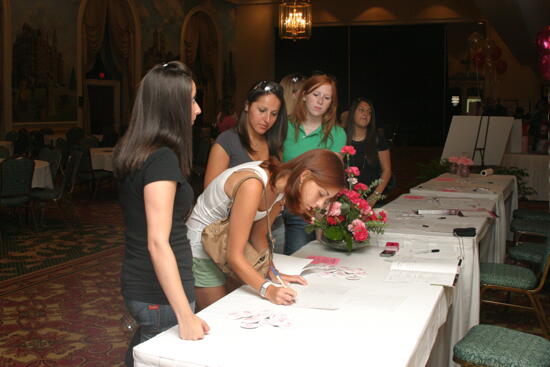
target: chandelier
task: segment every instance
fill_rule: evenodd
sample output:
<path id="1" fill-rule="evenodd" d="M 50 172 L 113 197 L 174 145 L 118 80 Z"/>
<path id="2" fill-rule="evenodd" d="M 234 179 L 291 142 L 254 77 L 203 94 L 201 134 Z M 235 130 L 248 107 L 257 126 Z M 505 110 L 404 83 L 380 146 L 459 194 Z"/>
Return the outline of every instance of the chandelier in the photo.
<path id="1" fill-rule="evenodd" d="M 294 40 L 301 39 L 308 39 L 311 37 L 312 15 L 312 7 L 309 0 L 303 1 L 282 1 L 279 6 L 279 36 L 283 39 L 290 39 Z"/>

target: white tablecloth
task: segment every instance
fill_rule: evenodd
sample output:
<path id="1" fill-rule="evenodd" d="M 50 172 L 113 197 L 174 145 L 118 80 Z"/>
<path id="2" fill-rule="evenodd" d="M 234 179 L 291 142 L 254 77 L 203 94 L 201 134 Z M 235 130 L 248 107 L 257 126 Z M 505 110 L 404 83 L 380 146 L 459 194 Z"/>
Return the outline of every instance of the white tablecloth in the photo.
<path id="1" fill-rule="evenodd" d="M 242 287 L 199 313 L 210 325 L 212 331 L 202 341 L 185 341 L 178 338 L 176 326 L 134 348 L 135 367 L 154 366 L 330 366 L 425 366 L 436 338 L 439 327 L 445 322 L 450 302 L 441 286 L 385 282 L 390 266 L 389 262 L 378 256 L 380 249 L 373 245 L 350 254 L 328 250 L 314 241 L 300 250 L 295 256 L 322 255 L 342 258 L 339 265 L 359 266 L 367 270 L 367 275 L 363 279 L 353 281 L 340 278 L 323 279 L 314 274 L 307 276 L 310 282 L 336 282 L 350 287 L 341 308 L 333 311 L 300 308 L 293 306 L 277 306 L 262 298 L 248 287 Z M 259 311 L 267 309 L 286 314 L 295 322 L 292 328 L 261 327 L 250 330 L 240 328 L 238 320 L 231 320 L 226 316 L 230 312 L 245 310 Z"/>
<path id="2" fill-rule="evenodd" d="M 538 193 L 534 195 L 528 196 L 528 199 L 546 201 L 550 200 L 549 194 L 550 188 L 550 156 L 546 154 L 508 153 L 503 155 L 502 166 L 507 167 L 513 167 L 513 166 L 524 169 L 529 173 L 529 177 L 525 177 L 524 180 L 528 186 L 534 188 Z"/>
<path id="3" fill-rule="evenodd" d="M 383 247 L 387 241 L 397 241 L 403 249 L 414 248 L 437 248 L 443 251 L 451 250 L 462 253 L 463 258 L 460 275 L 453 293 L 453 303 L 449 318 L 445 326 L 448 330 L 444 331 L 445 337 L 441 339 L 433 350 L 430 366 L 444 366 L 452 364 L 452 346 L 464 336 L 471 327 L 479 323 L 479 246 L 487 259 L 493 250 L 492 229 L 495 219 L 483 217 L 460 217 L 456 215 L 414 215 L 413 211 L 421 209 L 439 210 L 444 209 L 463 209 L 465 214 L 476 213 L 478 209 L 485 209 L 494 210 L 495 204 L 494 200 L 486 199 L 448 198 L 436 198 L 406 194 L 387 204 L 382 208 L 388 213 L 388 224 L 383 235 L 379 235 L 372 237 Z M 464 237 L 461 241 L 452 234 L 454 228 L 463 228 L 472 227 L 476 228 L 476 237 Z"/>
<path id="4" fill-rule="evenodd" d="M 90 148 L 90 152 L 92 165 L 93 169 L 97 170 L 99 169 L 113 172 L 113 161 L 112 163 L 113 155 L 113 147 L 108 148 Z"/>
<path id="5" fill-rule="evenodd" d="M 14 151 L 13 144 L 11 141 L 0 141 L 0 146 L 1 146 L 5 148 L 9 151 L 9 155 L 13 155 Z"/>
<path id="6" fill-rule="evenodd" d="M 35 163 L 33 176 L 31 184 L 32 188 L 46 188 L 53 189 L 53 183 L 50 171 L 50 166 L 48 162 L 39 160 L 35 160 L 34 163 Z M 4 159 L 0 159 L 1 163 Z"/>
<path id="7" fill-rule="evenodd" d="M 502 175 L 493 175 L 484 177 L 474 173 L 467 178 L 463 178 L 453 174 L 446 173 L 419 185 L 411 189 L 410 193 L 414 195 L 420 195 L 436 197 L 452 197 L 476 199 L 488 199 L 496 201 L 495 212 L 498 217 L 494 227 L 494 236 L 495 246 L 494 257 L 489 261 L 500 263 L 504 261 L 506 250 L 506 240 L 509 235 L 508 230 L 513 210 L 517 209 L 518 201 L 516 180 L 515 176 Z"/>

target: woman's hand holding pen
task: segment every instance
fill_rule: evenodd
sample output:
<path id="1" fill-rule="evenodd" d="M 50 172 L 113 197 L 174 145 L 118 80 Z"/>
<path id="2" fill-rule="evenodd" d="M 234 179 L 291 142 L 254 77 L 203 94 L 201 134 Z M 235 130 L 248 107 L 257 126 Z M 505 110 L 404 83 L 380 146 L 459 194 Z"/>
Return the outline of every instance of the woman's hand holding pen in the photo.
<path id="1" fill-rule="evenodd" d="M 268 287 L 266 294 L 266 298 L 273 303 L 281 305 L 289 305 L 293 304 L 295 299 L 297 295 L 297 292 L 291 288 L 285 287 L 280 287 L 273 285 Z"/>

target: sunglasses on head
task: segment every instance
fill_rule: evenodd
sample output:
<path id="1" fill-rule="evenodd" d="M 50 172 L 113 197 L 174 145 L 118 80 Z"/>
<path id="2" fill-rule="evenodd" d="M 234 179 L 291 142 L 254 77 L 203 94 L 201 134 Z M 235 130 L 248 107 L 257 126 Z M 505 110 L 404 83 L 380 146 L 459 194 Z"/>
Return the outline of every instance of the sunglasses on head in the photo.
<path id="1" fill-rule="evenodd" d="M 260 91 L 269 92 L 276 92 L 280 91 L 281 88 L 279 84 L 273 81 L 263 80 L 265 81 L 261 81 L 255 85 L 252 89 L 252 90 L 257 91 L 262 90 Z"/>

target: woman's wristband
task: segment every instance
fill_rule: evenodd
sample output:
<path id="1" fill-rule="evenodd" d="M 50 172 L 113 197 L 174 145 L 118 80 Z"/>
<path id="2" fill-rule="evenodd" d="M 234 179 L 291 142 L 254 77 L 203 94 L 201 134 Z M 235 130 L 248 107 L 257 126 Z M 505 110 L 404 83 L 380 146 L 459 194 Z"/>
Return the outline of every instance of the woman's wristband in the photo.
<path id="1" fill-rule="evenodd" d="M 268 280 L 266 280 L 261 286 L 259 290 L 259 294 L 264 298 L 266 298 L 266 296 L 267 290 L 270 285 L 272 285 L 272 282 Z"/>

